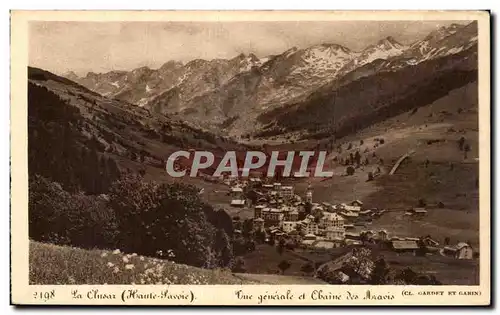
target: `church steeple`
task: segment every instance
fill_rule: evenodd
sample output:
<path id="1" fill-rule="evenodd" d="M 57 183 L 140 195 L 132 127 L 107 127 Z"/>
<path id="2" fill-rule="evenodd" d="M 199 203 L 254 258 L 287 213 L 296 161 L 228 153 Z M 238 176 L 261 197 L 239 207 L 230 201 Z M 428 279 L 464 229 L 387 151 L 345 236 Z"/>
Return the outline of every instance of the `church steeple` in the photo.
<path id="1" fill-rule="evenodd" d="M 312 203 L 313 194 L 311 184 L 309 184 L 307 189 L 306 196 L 306 202 L 308 203 Z"/>

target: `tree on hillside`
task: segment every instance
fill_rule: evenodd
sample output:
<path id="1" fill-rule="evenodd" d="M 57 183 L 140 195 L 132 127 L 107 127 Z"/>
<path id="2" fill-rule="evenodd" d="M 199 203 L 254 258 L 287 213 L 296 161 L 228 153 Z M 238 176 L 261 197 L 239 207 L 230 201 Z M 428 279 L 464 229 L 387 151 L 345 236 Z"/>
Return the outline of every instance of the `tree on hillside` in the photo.
<path id="1" fill-rule="evenodd" d="M 396 280 L 401 280 L 406 284 L 414 282 L 414 278 L 415 279 L 417 275 L 411 268 L 408 267 L 404 269 L 396 276 Z"/>
<path id="2" fill-rule="evenodd" d="M 277 252 L 281 255 L 283 254 L 285 247 L 285 240 L 282 238 L 280 238 L 280 239 L 277 246 L 276 247 Z"/>
<path id="3" fill-rule="evenodd" d="M 468 157 L 468 152 L 471 151 L 471 147 L 470 144 L 467 143 L 467 145 L 466 143 L 463 149 L 464 151 L 464 159 L 467 159 Z"/>
<path id="4" fill-rule="evenodd" d="M 246 219 L 243 221 L 242 228 L 242 232 L 243 236 L 248 237 L 249 237 L 252 235 L 253 231 L 253 219 Z"/>
<path id="5" fill-rule="evenodd" d="M 231 218 L 224 209 L 220 209 L 215 212 L 211 206 L 207 205 L 204 209 L 205 214 L 210 222 L 215 228 L 219 229 L 223 229 L 226 234 L 231 238 L 233 234 L 233 223 Z"/>
<path id="6" fill-rule="evenodd" d="M 373 266 L 373 262 L 371 259 L 371 250 L 367 248 L 354 248 L 351 253 L 351 257 L 344 263 L 343 270 L 349 275 L 356 274 L 363 278 L 368 278 L 372 270 Z"/>
<path id="7" fill-rule="evenodd" d="M 426 202 L 424 198 L 420 198 L 418 201 L 418 207 L 424 207 L 426 206 Z"/>
<path id="8" fill-rule="evenodd" d="M 152 182 L 146 182 L 136 175 L 130 175 L 114 183 L 110 191 L 110 205 L 115 212 L 119 229 L 119 237 L 122 243 L 122 249 L 128 252 L 135 252 L 154 256 L 158 250 L 172 250 L 175 254 L 175 261 L 181 263 L 202 267 L 215 265 L 213 261 L 207 261 L 215 247 L 214 242 L 216 230 L 209 222 L 203 208 L 208 206 L 199 199 L 198 188 L 177 183 L 173 184 L 160 184 Z"/>
<path id="9" fill-rule="evenodd" d="M 315 271 L 315 269 L 312 263 L 310 262 L 309 262 L 305 263 L 305 264 L 301 266 L 301 271 L 307 274 L 309 274 Z"/>
<path id="10" fill-rule="evenodd" d="M 462 151 L 464 147 L 465 142 L 465 138 L 462 136 L 458 141 L 458 145 L 460 150 Z"/>
<path id="11" fill-rule="evenodd" d="M 114 248 L 117 233 L 116 220 L 113 210 L 108 207 L 106 198 L 78 193 L 70 193 L 62 189 L 61 185 L 38 175 L 30 177 L 29 190 L 29 237 L 34 240 L 61 245 L 70 245 L 83 248 Z"/>
<path id="12" fill-rule="evenodd" d="M 450 244 L 450 238 L 449 237 L 445 237 L 444 241 L 444 245 L 447 246 Z"/>
<path id="13" fill-rule="evenodd" d="M 214 247 L 216 251 L 217 255 L 217 266 L 230 266 L 232 262 L 233 258 L 233 251 L 232 244 L 228 236 L 223 229 L 218 229 L 215 236 L 215 242 Z"/>
<path id="14" fill-rule="evenodd" d="M 349 177 L 350 176 L 354 175 L 355 171 L 354 167 L 350 166 L 349 165 L 346 169 L 346 173 Z"/>
<path id="15" fill-rule="evenodd" d="M 232 272 L 238 273 L 242 273 L 246 272 L 246 270 L 244 266 L 244 261 L 242 257 L 237 257 L 234 263 L 234 265 L 232 269 Z"/>
<path id="16" fill-rule="evenodd" d="M 369 283 L 375 285 L 381 285 L 386 284 L 388 279 L 387 278 L 388 275 L 390 270 L 389 266 L 382 256 L 380 258 L 375 261 L 374 267 L 372 272 L 371 275 Z"/>
<path id="17" fill-rule="evenodd" d="M 304 206 L 304 211 L 306 215 L 312 214 L 312 204 L 310 202 L 306 202 Z"/>
<path id="18" fill-rule="evenodd" d="M 372 181 L 374 178 L 373 174 L 374 173 L 370 172 L 368 174 L 368 180 L 366 181 Z"/>
<path id="19" fill-rule="evenodd" d="M 281 270 L 282 274 L 284 274 L 286 270 L 290 268 L 291 266 L 291 265 L 287 260 L 283 260 L 278 264 L 278 268 Z"/>
<path id="20" fill-rule="evenodd" d="M 356 165 L 358 165 L 358 167 L 361 163 L 361 156 L 359 152 L 360 151 L 356 151 L 354 158 L 355 160 Z"/>

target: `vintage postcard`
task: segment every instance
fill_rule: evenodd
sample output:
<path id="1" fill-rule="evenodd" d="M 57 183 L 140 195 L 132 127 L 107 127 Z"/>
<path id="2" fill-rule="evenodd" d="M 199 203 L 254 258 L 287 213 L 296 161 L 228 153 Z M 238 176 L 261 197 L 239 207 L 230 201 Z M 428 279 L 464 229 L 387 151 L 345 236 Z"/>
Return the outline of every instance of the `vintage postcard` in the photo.
<path id="1" fill-rule="evenodd" d="M 285 11 L 11 11 L 11 304 L 65 305 L 490 305 L 490 298 L 490 17 L 487 11 Z"/>

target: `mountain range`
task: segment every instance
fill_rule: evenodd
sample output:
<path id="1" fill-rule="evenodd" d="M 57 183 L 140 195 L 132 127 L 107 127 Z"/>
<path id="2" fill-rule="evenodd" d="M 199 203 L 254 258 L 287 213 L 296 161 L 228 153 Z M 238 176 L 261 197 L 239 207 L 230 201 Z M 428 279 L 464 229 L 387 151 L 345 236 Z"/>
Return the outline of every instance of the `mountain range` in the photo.
<path id="1" fill-rule="evenodd" d="M 431 95 L 438 97 L 449 89 L 471 81 L 477 68 L 477 22 L 466 25 L 452 24 L 429 33 L 426 37 L 409 45 L 403 45 L 392 37 L 385 38 L 359 52 L 340 45 L 327 43 L 300 49 L 294 47 L 280 54 L 259 58 L 253 54 L 241 54 L 231 59 L 193 60 L 185 64 L 175 61 L 168 61 L 158 69 L 143 67 L 128 71 L 113 71 L 99 74 L 90 72 L 85 77 L 79 77 L 73 73 L 66 73 L 66 77 L 107 98 L 121 100 L 158 113 L 171 115 L 218 133 L 238 136 L 247 135 L 276 135 L 289 132 L 317 133 L 334 132 L 343 128 L 361 127 L 376 120 L 379 115 L 384 117 L 416 106 L 425 101 L 432 101 Z"/>

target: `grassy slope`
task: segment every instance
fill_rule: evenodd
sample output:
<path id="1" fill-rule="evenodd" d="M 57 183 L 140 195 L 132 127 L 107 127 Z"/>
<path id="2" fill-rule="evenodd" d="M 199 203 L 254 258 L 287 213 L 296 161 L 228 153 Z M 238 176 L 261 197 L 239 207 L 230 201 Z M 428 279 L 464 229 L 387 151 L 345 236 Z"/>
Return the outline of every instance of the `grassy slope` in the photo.
<path id="1" fill-rule="evenodd" d="M 405 209 L 417 204 L 418 199 L 422 198 L 426 200 L 429 206 L 429 215 L 416 221 L 404 216 L 402 212 L 389 213 L 378 220 L 374 221 L 374 227 L 382 227 L 394 231 L 394 234 L 411 236 L 430 234 L 441 242 L 448 236 L 452 243 L 469 240 L 478 250 L 479 234 L 479 193 L 475 186 L 475 181 L 479 174 L 478 155 L 477 83 L 472 83 L 453 91 L 445 97 L 425 107 L 420 108 L 415 114 L 406 113 L 384 123 L 368 131 L 367 135 L 386 131 L 396 135 L 401 128 L 418 127 L 415 132 L 409 133 L 378 149 L 376 153 L 391 162 L 410 149 L 415 149 L 417 153 L 409 160 L 404 162 L 393 176 L 383 175 L 374 182 L 378 190 L 365 198 L 367 205 L 375 207 L 396 208 Z M 458 148 L 457 141 L 463 135 L 472 148 L 466 160 Z M 437 202 L 443 202 L 445 206 L 442 210 L 436 207 Z M 441 142 L 427 145 L 427 140 L 441 140 Z M 428 168 L 423 167 L 426 159 L 430 161 Z M 457 112 L 458 108 L 463 108 L 462 114 Z M 450 167 L 451 162 L 454 166 L 452 171 Z"/>
<path id="2" fill-rule="evenodd" d="M 207 270 L 153 258 L 121 254 L 114 254 L 110 251 L 100 250 L 85 250 L 81 249 L 34 242 L 30 242 L 29 258 L 30 262 L 30 284 L 133 284 L 245 284 L 253 283 L 248 280 L 243 280 L 232 275 L 229 271 L 219 270 Z M 124 268 L 127 264 L 135 265 L 131 271 Z M 128 259 L 128 263 L 124 262 L 124 256 Z M 108 263 L 115 264 L 111 268 Z M 115 267 L 118 267 L 118 271 L 114 272 Z"/>
<path id="3" fill-rule="evenodd" d="M 324 283 L 320 280 L 309 277 L 271 275 L 234 274 L 227 270 L 210 270 L 174 263 L 170 261 L 153 258 L 121 253 L 115 254 L 111 251 L 103 250 L 88 250 L 42 243 L 31 241 L 29 254 L 30 268 L 29 274 L 30 284 L 168 284 L 227 284 L 231 285 L 246 284 L 313 284 Z M 132 270 L 126 269 L 125 265 L 134 265 Z M 114 266 L 108 266 L 109 262 Z"/>

